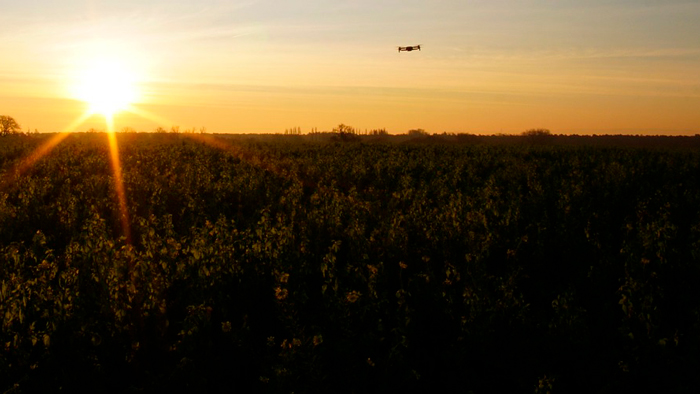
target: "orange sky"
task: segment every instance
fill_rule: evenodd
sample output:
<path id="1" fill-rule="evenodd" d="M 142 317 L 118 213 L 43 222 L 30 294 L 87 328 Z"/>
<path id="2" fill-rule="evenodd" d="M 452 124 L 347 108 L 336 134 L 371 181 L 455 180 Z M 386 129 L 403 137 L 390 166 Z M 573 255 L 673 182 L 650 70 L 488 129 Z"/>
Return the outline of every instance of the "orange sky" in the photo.
<path id="1" fill-rule="evenodd" d="M 132 105 L 138 114 L 123 112 L 114 117 L 116 130 L 127 126 L 142 131 L 177 125 L 182 129 L 206 127 L 209 132 L 282 132 L 288 128 L 329 130 L 341 122 L 362 129 L 385 128 L 393 134 L 420 127 L 430 132 L 515 133 L 532 128 L 548 128 L 556 133 L 700 134 L 700 4 L 696 1 L 546 1 L 542 0 L 498 1 L 429 0 L 377 1 L 300 0 L 295 2 L 251 1 L 121 1 L 67 0 L 60 3 L 42 0 L 4 5 L 0 21 L 0 114 L 13 116 L 25 130 L 62 131 L 85 112 L 89 105 L 76 99 L 75 88 L 97 60 L 117 63 L 132 75 L 138 93 Z M 72 130 L 104 129 L 104 120 L 97 114 Z M 422 44 L 422 51 L 397 53 L 396 46 Z"/>

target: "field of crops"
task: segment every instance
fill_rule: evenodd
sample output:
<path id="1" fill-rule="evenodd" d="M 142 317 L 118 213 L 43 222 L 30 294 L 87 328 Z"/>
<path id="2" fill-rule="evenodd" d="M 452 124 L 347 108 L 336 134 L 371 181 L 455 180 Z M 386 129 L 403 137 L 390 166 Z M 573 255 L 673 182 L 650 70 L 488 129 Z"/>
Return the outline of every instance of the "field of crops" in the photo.
<path id="1" fill-rule="evenodd" d="M 72 135 L 34 163 L 24 161 L 50 137 L 13 136 L 0 139 L 0 392 L 204 392 L 446 392 L 698 392 L 700 381 L 700 154 L 697 149 L 550 145 L 522 143 L 492 144 L 330 143 L 288 138 L 261 140 L 175 134 L 118 134 L 121 176 L 115 176 L 107 136 L 97 133 Z M 118 180 L 123 181 L 123 202 L 118 198 Z"/>

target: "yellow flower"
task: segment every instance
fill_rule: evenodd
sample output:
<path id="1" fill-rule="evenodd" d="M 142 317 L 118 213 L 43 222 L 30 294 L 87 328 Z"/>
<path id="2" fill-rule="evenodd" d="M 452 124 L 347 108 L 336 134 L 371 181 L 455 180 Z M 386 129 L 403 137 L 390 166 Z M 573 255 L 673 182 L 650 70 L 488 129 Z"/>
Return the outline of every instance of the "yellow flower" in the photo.
<path id="1" fill-rule="evenodd" d="M 275 295 L 278 300 L 283 300 L 287 297 L 288 293 L 288 291 L 287 289 L 283 289 L 279 287 L 276 287 L 275 290 Z"/>
<path id="2" fill-rule="evenodd" d="M 356 291 L 350 291 L 352 292 L 348 292 L 346 296 L 346 300 L 350 303 L 353 303 L 357 301 L 361 295 L 362 294 Z"/>
<path id="3" fill-rule="evenodd" d="M 403 262 L 399 262 L 399 265 L 401 269 L 407 269 L 407 264 L 402 261 Z"/>

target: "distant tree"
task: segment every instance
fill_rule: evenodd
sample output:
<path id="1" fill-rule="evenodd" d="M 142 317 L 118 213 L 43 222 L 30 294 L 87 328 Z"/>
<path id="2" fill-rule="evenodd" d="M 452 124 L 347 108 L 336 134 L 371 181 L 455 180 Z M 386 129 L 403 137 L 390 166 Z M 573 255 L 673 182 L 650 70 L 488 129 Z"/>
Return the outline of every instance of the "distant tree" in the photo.
<path id="1" fill-rule="evenodd" d="M 156 133 L 166 133 L 168 132 L 165 128 L 158 126 L 160 127 L 158 127 L 153 131 Z"/>
<path id="2" fill-rule="evenodd" d="M 361 138 L 357 135 L 355 129 L 352 127 L 341 123 L 338 127 L 333 129 L 333 132 L 337 134 L 335 139 L 339 139 L 341 141 L 346 141 L 344 142 L 360 140 L 358 139 Z"/>
<path id="3" fill-rule="evenodd" d="M 552 135 L 551 131 L 547 129 L 540 128 L 538 129 L 532 129 L 525 131 L 521 133 L 522 136 L 531 137 L 539 137 L 550 136 Z"/>
<path id="4" fill-rule="evenodd" d="M 21 130 L 21 128 L 14 118 L 6 115 L 0 115 L 0 136 L 4 136 L 12 134 L 18 134 Z"/>
<path id="5" fill-rule="evenodd" d="M 355 130 L 351 126 L 340 123 L 338 127 L 333 129 L 333 132 L 335 132 L 339 134 L 355 134 Z"/>
<path id="6" fill-rule="evenodd" d="M 419 129 L 421 128 L 417 129 L 413 129 L 409 130 L 408 131 L 407 135 L 417 137 L 426 136 L 429 134 L 423 129 Z"/>

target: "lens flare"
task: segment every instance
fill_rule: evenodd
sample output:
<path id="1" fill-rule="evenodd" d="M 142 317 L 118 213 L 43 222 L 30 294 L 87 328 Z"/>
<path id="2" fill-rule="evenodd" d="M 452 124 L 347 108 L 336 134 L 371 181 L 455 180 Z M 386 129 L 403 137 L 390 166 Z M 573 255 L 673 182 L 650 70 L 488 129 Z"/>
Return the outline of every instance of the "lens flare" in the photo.
<path id="1" fill-rule="evenodd" d="M 127 244 L 131 244 L 131 236 L 129 216 L 127 200 L 123 179 L 123 175 L 119 153 L 119 149 L 114 127 L 113 118 L 110 116 L 106 118 L 108 131 L 107 133 L 109 145 L 111 163 L 114 180 L 114 185 L 117 196 L 117 201 L 119 208 L 119 216 L 122 228 L 122 234 L 124 235 Z"/>

